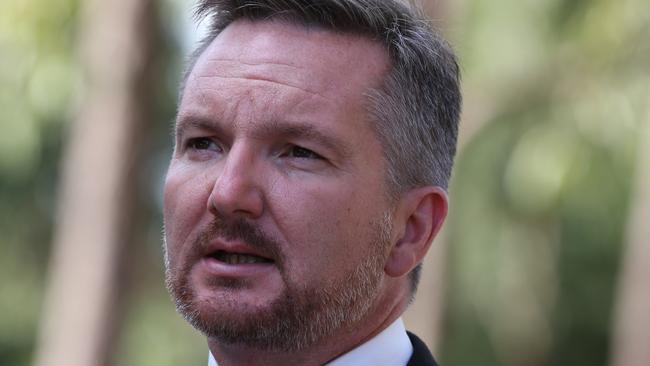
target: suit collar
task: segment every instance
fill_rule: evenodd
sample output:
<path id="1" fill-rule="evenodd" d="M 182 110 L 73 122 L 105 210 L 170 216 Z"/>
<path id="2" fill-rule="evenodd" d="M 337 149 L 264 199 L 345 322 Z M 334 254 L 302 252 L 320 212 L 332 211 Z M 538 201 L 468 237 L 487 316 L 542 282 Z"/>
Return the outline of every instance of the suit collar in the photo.
<path id="1" fill-rule="evenodd" d="M 425 344 L 417 336 L 410 332 L 407 332 L 409 338 L 413 347 L 413 353 L 411 357 L 408 362 L 407 366 L 438 366 L 436 362 L 431 353 Z"/>

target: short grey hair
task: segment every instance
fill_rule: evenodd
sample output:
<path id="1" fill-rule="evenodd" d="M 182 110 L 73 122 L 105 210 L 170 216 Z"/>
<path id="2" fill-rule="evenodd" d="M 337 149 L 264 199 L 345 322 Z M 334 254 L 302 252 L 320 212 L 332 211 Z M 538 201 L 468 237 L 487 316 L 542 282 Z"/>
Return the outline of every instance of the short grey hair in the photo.
<path id="1" fill-rule="evenodd" d="M 277 18 L 309 27 L 320 27 L 337 32 L 363 35 L 384 45 L 391 59 L 392 67 L 381 88 L 368 92 L 368 108 L 375 121 L 374 129 L 382 145 L 387 168 L 386 178 L 389 198 L 394 202 L 405 192 L 414 188 L 432 185 L 447 189 L 455 155 L 461 104 L 459 67 L 451 47 L 431 25 L 420 9 L 399 0 L 200 0 L 197 9 L 197 18 L 209 17 L 210 23 L 208 34 L 190 58 L 184 80 L 188 76 L 197 59 L 222 30 L 237 19 L 261 20 Z M 412 295 L 416 291 L 421 271 L 421 264 L 410 273 Z"/>

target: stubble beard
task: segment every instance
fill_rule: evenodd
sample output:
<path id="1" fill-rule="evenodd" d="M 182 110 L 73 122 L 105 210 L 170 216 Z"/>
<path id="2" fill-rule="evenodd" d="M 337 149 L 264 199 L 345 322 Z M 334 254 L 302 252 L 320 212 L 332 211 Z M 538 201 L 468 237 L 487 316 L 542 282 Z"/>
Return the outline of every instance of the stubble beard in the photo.
<path id="1" fill-rule="evenodd" d="M 165 244 L 166 285 L 175 302 L 177 310 L 191 325 L 211 339 L 215 339 L 224 344 L 236 344 L 267 351 L 296 351 L 304 349 L 346 327 L 352 327 L 372 311 L 382 276 L 392 224 L 390 215 L 386 214 L 371 227 L 373 239 L 369 245 L 369 251 L 366 257 L 356 268 L 337 280 L 331 280 L 314 287 L 299 286 L 290 280 L 279 265 L 285 288 L 272 303 L 262 308 L 246 307 L 239 304 L 232 298 L 225 296 L 217 300 L 199 298 L 189 281 L 191 265 L 174 271 L 170 266 Z M 256 227 L 244 221 L 229 223 L 216 219 L 209 231 L 196 240 L 195 247 L 201 247 L 206 239 L 215 235 L 245 240 L 248 244 L 269 246 L 276 252 L 278 245 Z M 239 288 L 247 286 L 245 282 L 234 280 L 224 281 L 216 280 L 213 284 L 222 293 L 235 295 Z"/>

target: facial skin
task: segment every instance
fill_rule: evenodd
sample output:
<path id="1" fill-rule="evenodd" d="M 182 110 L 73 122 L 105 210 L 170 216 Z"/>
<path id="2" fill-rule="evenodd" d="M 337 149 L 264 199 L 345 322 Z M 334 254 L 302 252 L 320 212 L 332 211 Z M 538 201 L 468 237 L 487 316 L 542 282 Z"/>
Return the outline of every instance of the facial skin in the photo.
<path id="1" fill-rule="evenodd" d="M 260 362 L 259 355 L 264 354 L 266 364 L 286 362 L 287 353 L 304 364 L 321 364 L 363 342 L 390 324 L 404 309 L 408 295 L 407 273 L 420 261 L 446 212 L 446 199 L 443 192 L 431 188 L 414 191 L 396 205 L 388 201 L 382 148 L 372 129 L 364 92 L 379 87 L 391 64 L 382 46 L 365 38 L 305 28 L 277 21 L 253 22 L 240 20 L 227 27 L 200 57 L 187 81 L 176 124 L 176 145 L 165 183 L 165 230 L 168 285 L 180 311 L 209 338 L 210 347 L 220 365 Z M 247 254 L 237 258 L 233 253 Z"/>

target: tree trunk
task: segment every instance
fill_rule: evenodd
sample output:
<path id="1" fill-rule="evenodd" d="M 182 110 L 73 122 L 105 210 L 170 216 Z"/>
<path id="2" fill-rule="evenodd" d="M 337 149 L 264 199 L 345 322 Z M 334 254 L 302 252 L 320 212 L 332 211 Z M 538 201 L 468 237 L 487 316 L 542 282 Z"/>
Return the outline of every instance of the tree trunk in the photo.
<path id="1" fill-rule="evenodd" d="M 614 327 L 612 366 L 645 366 L 650 365 L 650 195 L 650 110 L 649 108 L 646 125 L 639 141 L 635 187 L 636 191 L 631 201 L 632 207 L 626 235 L 627 240 L 619 284 L 619 294 Z"/>
<path id="2" fill-rule="evenodd" d="M 147 93 L 143 92 L 150 54 L 155 16 L 152 0 L 90 0 L 84 2 L 80 30 L 80 55 L 84 73 L 82 104 L 76 118 L 71 125 L 68 143 L 63 162 L 59 201 L 59 209 L 55 231 L 38 346 L 33 364 L 40 366 L 96 366 L 109 364 L 119 317 L 120 273 L 121 258 L 130 235 L 136 186 L 132 178 L 138 162 L 138 145 L 146 125 L 148 108 Z"/>

